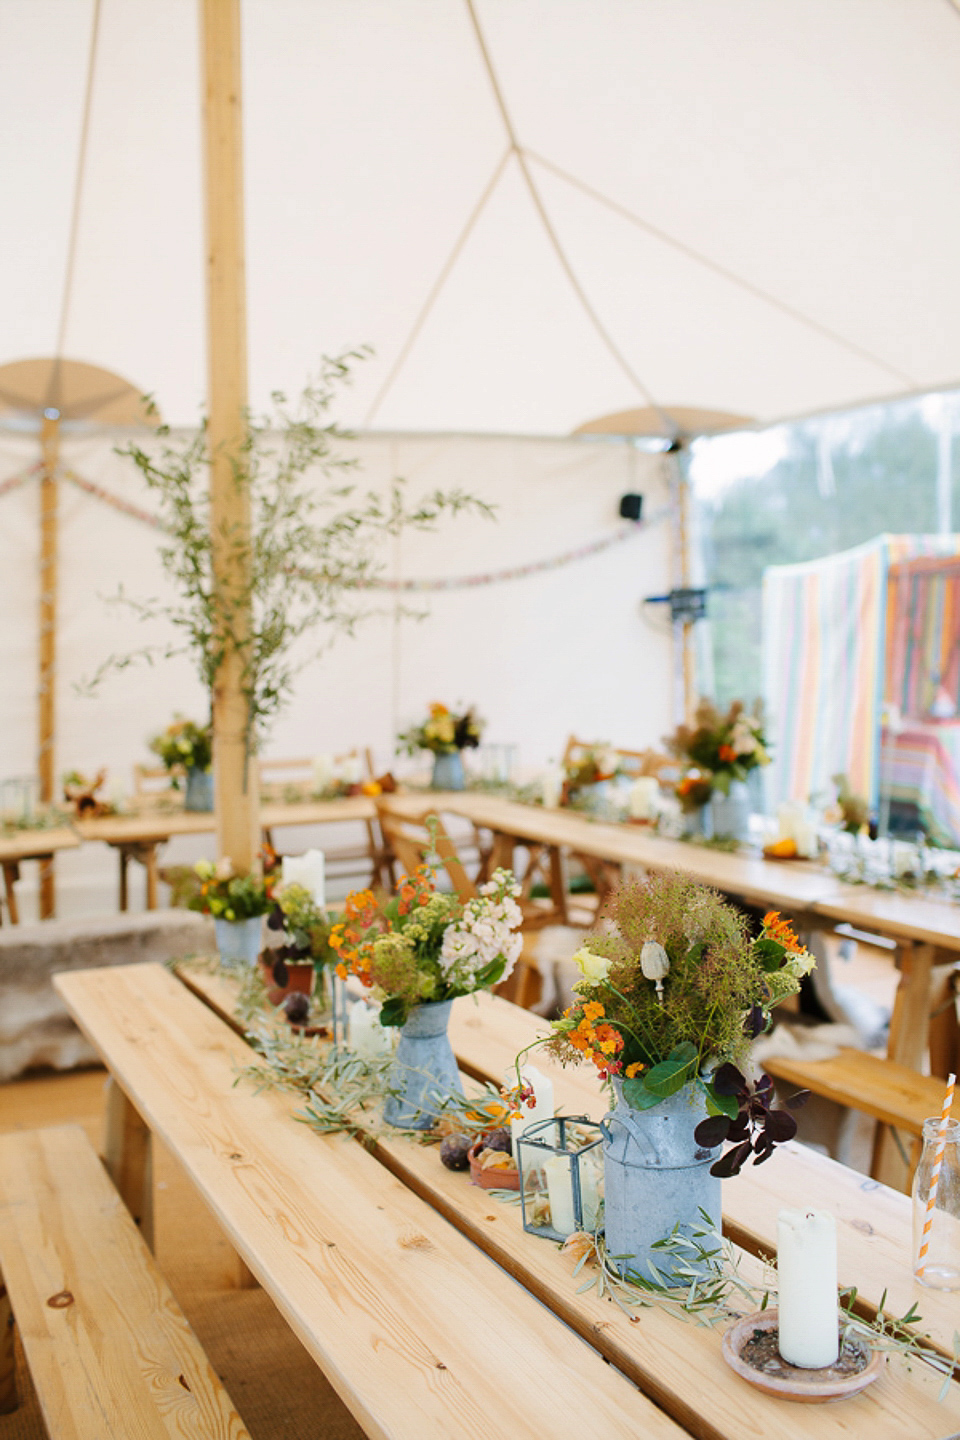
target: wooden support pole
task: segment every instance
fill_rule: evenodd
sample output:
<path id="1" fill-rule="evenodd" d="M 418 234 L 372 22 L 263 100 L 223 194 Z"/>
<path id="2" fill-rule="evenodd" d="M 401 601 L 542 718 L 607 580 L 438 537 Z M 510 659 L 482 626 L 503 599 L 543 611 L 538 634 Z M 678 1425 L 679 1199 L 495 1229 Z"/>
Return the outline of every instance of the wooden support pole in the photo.
<path id="1" fill-rule="evenodd" d="M 242 463 L 247 389 L 242 128 L 241 119 L 241 35 L 240 0 L 201 0 L 201 26 L 203 51 L 208 330 L 208 442 L 211 459 L 211 516 L 215 591 L 231 632 L 212 690 L 217 850 L 243 872 L 255 866 L 259 849 L 259 801 L 256 768 L 249 758 L 249 708 L 244 692 L 243 640 L 249 626 L 250 495 L 238 474 Z"/>
<path id="2" fill-rule="evenodd" d="M 39 595 L 38 732 L 37 769 L 41 804 L 52 804 L 56 798 L 55 757 L 56 629 L 58 577 L 58 492 L 57 471 L 60 441 L 60 420 L 58 411 L 50 409 L 42 417 L 41 446 Z M 42 919 L 53 915 L 55 909 L 54 862 L 52 855 L 39 861 L 39 912 Z"/>
<path id="3" fill-rule="evenodd" d="M 0 1272 L 0 1415 L 13 1412 L 18 1406 L 18 1397 L 15 1368 L 14 1322 L 9 1296 Z"/>

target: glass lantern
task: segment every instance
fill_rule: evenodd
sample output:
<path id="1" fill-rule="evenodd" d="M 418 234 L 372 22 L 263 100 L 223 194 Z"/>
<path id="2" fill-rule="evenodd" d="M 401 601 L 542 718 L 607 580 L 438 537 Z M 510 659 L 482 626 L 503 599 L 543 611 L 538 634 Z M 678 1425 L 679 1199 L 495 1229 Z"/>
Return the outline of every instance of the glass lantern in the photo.
<path id="1" fill-rule="evenodd" d="M 556 1117 L 532 1124 L 525 1129 L 517 1143 L 524 1230 L 555 1241 L 562 1241 L 576 1231 L 595 1232 L 602 1217 L 603 1193 L 602 1126 L 584 1117 Z"/>

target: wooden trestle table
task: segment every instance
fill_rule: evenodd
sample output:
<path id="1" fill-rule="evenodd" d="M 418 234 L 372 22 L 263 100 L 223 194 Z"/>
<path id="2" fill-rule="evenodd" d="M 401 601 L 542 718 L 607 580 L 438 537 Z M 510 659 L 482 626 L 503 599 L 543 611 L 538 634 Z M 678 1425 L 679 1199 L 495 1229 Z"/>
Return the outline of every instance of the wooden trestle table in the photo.
<path id="1" fill-rule="evenodd" d="M 56 828 L 18 831 L 10 835 L 0 836 L 0 864 L 3 870 L 6 901 L 11 924 L 19 924 L 19 913 L 14 885 L 19 878 L 19 867 L 22 861 L 35 860 L 40 861 L 39 898 L 38 912 L 41 919 L 51 918 L 55 912 L 55 893 L 52 862 L 54 855 L 62 850 L 78 848 L 80 841 L 72 829 L 64 826 Z"/>
<path id="2" fill-rule="evenodd" d="M 954 1440 L 960 1432 L 960 1384 L 937 1403 L 940 1379 L 921 1364 L 891 1360 L 876 1383 L 854 1400 L 816 1407 L 781 1402 L 752 1389 L 725 1367 L 718 1332 L 652 1309 L 634 1320 L 593 1291 L 577 1294 L 581 1281 L 554 1245 L 522 1232 L 519 1213 L 441 1166 L 436 1150 L 403 1136 L 320 1136 L 293 1118 L 302 1100 L 237 1077 L 252 1053 L 231 1024 L 232 990 L 217 975 L 189 972 L 194 994 L 162 967 L 143 965 L 61 974 L 56 988 L 114 1077 L 108 1160 L 133 1213 L 147 1215 L 143 1193 L 151 1133 L 169 1146 L 249 1267 L 370 1436 L 448 1439 L 581 1440 L 585 1433 L 644 1440 L 761 1440 L 854 1440 Z M 725 1184 L 725 1202 L 738 1212 L 732 1228 L 768 1247 L 779 1202 L 812 1202 L 838 1213 L 842 1281 L 855 1280 L 867 1302 L 876 1305 L 885 1286 L 897 1310 L 916 1294 L 910 1275 L 908 1201 L 834 1164 L 789 1147 L 756 1173 Z M 537 1019 L 491 997 L 456 1001 L 450 1037 L 466 1071 L 499 1079 L 518 1040 L 528 1039 Z M 937 1346 L 950 1350 L 955 1306 L 923 1293 L 920 1308 Z M 559 1074 L 559 1104 L 596 1111 L 599 1094 L 580 1074 Z M 743 1253 L 744 1274 L 760 1273 L 760 1262 Z"/>

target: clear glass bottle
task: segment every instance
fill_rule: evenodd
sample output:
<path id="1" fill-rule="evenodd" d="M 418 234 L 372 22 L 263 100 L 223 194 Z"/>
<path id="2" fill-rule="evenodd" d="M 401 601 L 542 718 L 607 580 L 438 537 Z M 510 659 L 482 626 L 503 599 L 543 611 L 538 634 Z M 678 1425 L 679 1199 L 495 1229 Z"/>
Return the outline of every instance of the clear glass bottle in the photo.
<path id="1" fill-rule="evenodd" d="M 918 1281 L 928 1287 L 944 1290 L 960 1290 L 960 1121 L 948 1121 L 945 1146 L 927 1243 L 927 1253 L 921 1262 L 920 1256 L 938 1140 L 939 1117 L 924 1121 L 922 1155 L 913 1180 L 913 1272 Z"/>

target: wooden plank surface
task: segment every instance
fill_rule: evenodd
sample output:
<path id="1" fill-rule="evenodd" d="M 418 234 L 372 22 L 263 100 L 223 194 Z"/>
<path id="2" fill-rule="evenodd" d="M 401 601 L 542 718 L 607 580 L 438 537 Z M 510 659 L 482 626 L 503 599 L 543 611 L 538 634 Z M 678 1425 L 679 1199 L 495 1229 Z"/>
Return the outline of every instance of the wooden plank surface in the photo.
<path id="1" fill-rule="evenodd" d="M 795 1142 L 779 1147 L 774 1157 L 761 1166 L 748 1166 L 740 1176 L 723 1184 L 724 1230 L 728 1237 L 755 1255 L 773 1255 L 777 1247 L 777 1212 L 807 1199 L 807 1203 L 831 1210 L 837 1216 L 840 1284 L 857 1286 L 867 1309 L 875 1311 L 886 1290 L 889 1312 L 901 1316 L 916 1302 L 922 1320 L 921 1327 L 944 1354 L 952 1354 L 954 1332 L 958 1324 L 956 1296 L 926 1289 L 913 1280 L 911 1265 L 912 1215 L 910 1198 Z M 539 1018 L 493 995 L 483 995 L 454 1002 L 449 1035 L 462 1070 L 477 1079 L 501 1083 L 516 1054 L 547 1026 Z M 538 1049 L 529 1059 L 553 1081 L 558 1110 L 600 1119 L 607 1108 L 598 1082 L 586 1067 L 563 1067 Z M 187 961 L 177 969 L 184 981 L 219 1013 L 241 1028 L 234 1014 L 237 982 Z"/>
<path id="2" fill-rule="evenodd" d="M 233 1082 L 250 1055 L 245 1043 L 160 966 L 142 965 L 59 975 L 54 982 L 73 1015 L 140 1113 L 176 1155 L 235 1245 L 369 1435 L 417 1439 L 566 1436 L 578 1440 L 590 1429 L 632 1440 L 637 1436 L 680 1440 L 681 1430 L 361 1147 L 346 1137 L 319 1137 L 293 1121 L 294 1097 Z"/>
<path id="3" fill-rule="evenodd" d="M 214 834 L 215 820 L 212 813 L 177 811 L 166 812 L 147 811 L 134 815 L 109 816 L 76 822 L 75 828 L 81 839 L 112 844 L 138 842 L 159 842 L 182 834 Z M 376 816 L 372 800 L 363 796 L 325 800 L 266 804 L 261 807 L 260 820 L 265 828 L 300 825 L 316 825 L 366 820 Z"/>
<path id="4" fill-rule="evenodd" d="M 30 830 L 18 831 L 9 835 L 0 835 L 0 863 L 32 859 L 63 850 L 79 848 L 80 841 L 72 829 L 65 827 L 59 827 L 43 830 Z"/>
<path id="5" fill-rule="evenodd" d="M 801 1087 L 809 1087 L 817 1094 L 842 1105 L 848 1105 L 885 1123 L 921 1135 L 924 1119 L 940 1114 L 945 1089 L 944 1082 L 863 1051 L 844 1049 L 835 1057 L 812 1061 L 804 1061 L 791 1056 L 770 1056 L 764 1063 L 764 1068 L 776 1078 Z M 955 1102 L 955 1115 L 960 1119 L 960 1095 Z"/>
<path id="6" fill-rule="evenodd" d="M 249 1440 L 249 1435 L 79 1126 L 67 1126 L 0 1136 L 0 1258 L 30 1369 L 49 1432 L 59 1440 L 102 1440 L 134 1436 L 149 1440 L 195 1440 L 202 1436 L 227 1440 Z"/>
<path id="7" fill-rule="evenodd" d="M 960 906 L 944 898 L 879 890 L 863 886 L 844 885 L 839 893 L 820 899 L 815 908 L 819 914 L 840 921 L 848 921 L 858 928 L 892 937 L 928 943 L 947 950 L 960 951 Z"/>

